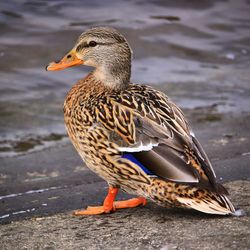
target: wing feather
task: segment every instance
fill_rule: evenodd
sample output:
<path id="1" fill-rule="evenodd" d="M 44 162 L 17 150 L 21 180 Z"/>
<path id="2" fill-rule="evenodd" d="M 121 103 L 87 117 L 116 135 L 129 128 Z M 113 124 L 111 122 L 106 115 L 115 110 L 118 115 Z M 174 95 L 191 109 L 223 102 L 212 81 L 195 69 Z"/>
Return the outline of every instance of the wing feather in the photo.
<path id="1" fill-rule="evenodd" d="M 131 84 L 127 89 L 114 95 L 108 95 L 104 101 L 99 103 L 100 108 L 97 112 L 97 116 L 101 124 L 110 131 L 110 138 L 117 146 L 121 153 L 128 152 L 133 152 L 133 155 L 141 162 L 146 165 L 149 170 L 161 178 L 173 181 L 180 182 L 198 183 L 217 189 L 215 175 L 207 156 L 198 141 L 193 135 L 189 128 L 188 124 L 180 108 L 170 101 L 167 96 L 162 93 L 147 86 Z"/>

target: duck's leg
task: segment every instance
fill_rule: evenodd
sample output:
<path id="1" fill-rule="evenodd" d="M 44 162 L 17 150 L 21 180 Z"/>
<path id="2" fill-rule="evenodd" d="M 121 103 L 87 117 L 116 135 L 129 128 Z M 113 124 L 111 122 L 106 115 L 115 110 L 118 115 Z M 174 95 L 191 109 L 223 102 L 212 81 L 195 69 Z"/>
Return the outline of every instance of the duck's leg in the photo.
<path id="1" fill-rule="evenodd" d="M 142 205 L 142 206 L 146 205 L 147 201 L 146 199 L 142 197 L 137 197 L 139 198 L 134 198 L 127 200 L 122 201 L 118 201 L 114 202 L 114 205 L 115 209 L 130 208 L 136 207 Z"/>
<path id="2" fill-rule="evenodd" d="M 92 207 L 90 206 L 86 208 L 88 209 L 82 210 L 78 210 L 74 212 L 74 215 L 96 215 L 105 213 L 109 213 L 116 210 L 117 209 L 126 208 L 130 208 L 135 207 L 141 205 L 145 205 L 146 203 L 146 199 L 141 197 L 131 199 L 123 201 L 119 201 L 115 202 L 114 201 L 119 189 L 118 188 L 110 187 L 107 195 L 102 206 Z"/>

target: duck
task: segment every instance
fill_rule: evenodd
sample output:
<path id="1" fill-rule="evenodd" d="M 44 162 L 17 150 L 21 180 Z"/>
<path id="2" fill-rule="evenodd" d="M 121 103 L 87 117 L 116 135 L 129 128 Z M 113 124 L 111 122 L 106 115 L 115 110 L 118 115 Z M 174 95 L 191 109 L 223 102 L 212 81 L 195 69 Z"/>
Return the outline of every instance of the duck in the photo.
<path id="1" fill-rule="evenodd" d="M 131 72 L 132 51 L 126 38 L 116 29 L 109 27 L 95 27 L 89 29 L 80 35 L 72 49 L 60 60 L 49 63 L 46 67 L 47 71 L 62 70 L 69 67 L 84 65 L 94 68 L 88 75 L 78 81 L 69 91 L 64 102 L 64 118 L 67 132 L 73 145 L 88 168 L 94 172 L 108 183 L 108 193 L 101 206 L 90 206 L 84 209 L 77 210 L 73 213 L 78 216 L 105 214 L 121 209 L 143 206 L 150 201 L 167 208 L 176 207 L 182 209 L 191 209 L 208 214 L 229 215 L 235 214 L 235 209 L 228 197 L 228 193 L 225 187 L 216 181 L 216 176 L 210 161 L 187 121 L 182 110 L 164 93 L 147 85 L 130 82 Z M 119 190 L 135 195 L 135 197 L 127 200 L 116 201 L 116 196 Z"/>

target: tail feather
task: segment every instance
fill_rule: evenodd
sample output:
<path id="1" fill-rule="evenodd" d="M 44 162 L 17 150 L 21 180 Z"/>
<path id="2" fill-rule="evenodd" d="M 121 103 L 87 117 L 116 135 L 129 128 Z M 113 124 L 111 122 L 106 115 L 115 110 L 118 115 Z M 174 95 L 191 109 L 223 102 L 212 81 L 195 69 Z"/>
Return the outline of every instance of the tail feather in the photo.
<path id="1" fill-rule="evenodd" d="M 235 212 L 234 206 L 232 204 L 226 196 L 224 195 L 213 194 L 211 197 L 211 195 L 206 197 L 206 196 L 201 199 L 197 199 L 186 197 L 177 197 L 177 200 L 185 206 L 205 213 L 212 214 L 225 215 L 234 214 Z"/>
<path id="2" fill-rule="evenodd" d="M 220 195 L 221 200 L 222 199 L 224 203 L 230 211 L 234 214 L 236 210 L 235 209 L 233 205 L 226 195 Z"/>

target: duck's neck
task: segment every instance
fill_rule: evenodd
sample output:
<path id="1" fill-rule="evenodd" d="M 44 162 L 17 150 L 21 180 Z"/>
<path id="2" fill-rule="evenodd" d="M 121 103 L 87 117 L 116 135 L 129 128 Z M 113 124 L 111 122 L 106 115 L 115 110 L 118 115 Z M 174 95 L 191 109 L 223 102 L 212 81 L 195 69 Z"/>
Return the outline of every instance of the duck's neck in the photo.
<path id="1" fill-rule="evenodd" d="M 120 60 L 119 63 L 115 64 L 108 65 L 106 64 L 102 66 L 100 66 L 94 70 L 93 75 L 95 77 L 97 81 L 101 81 L 104 85 L 110 88 L 119 89 L 126 88 L 130 81 L 131 71 L 131 63 L 126 61 L 127 62 L 122 63 Z"/>

